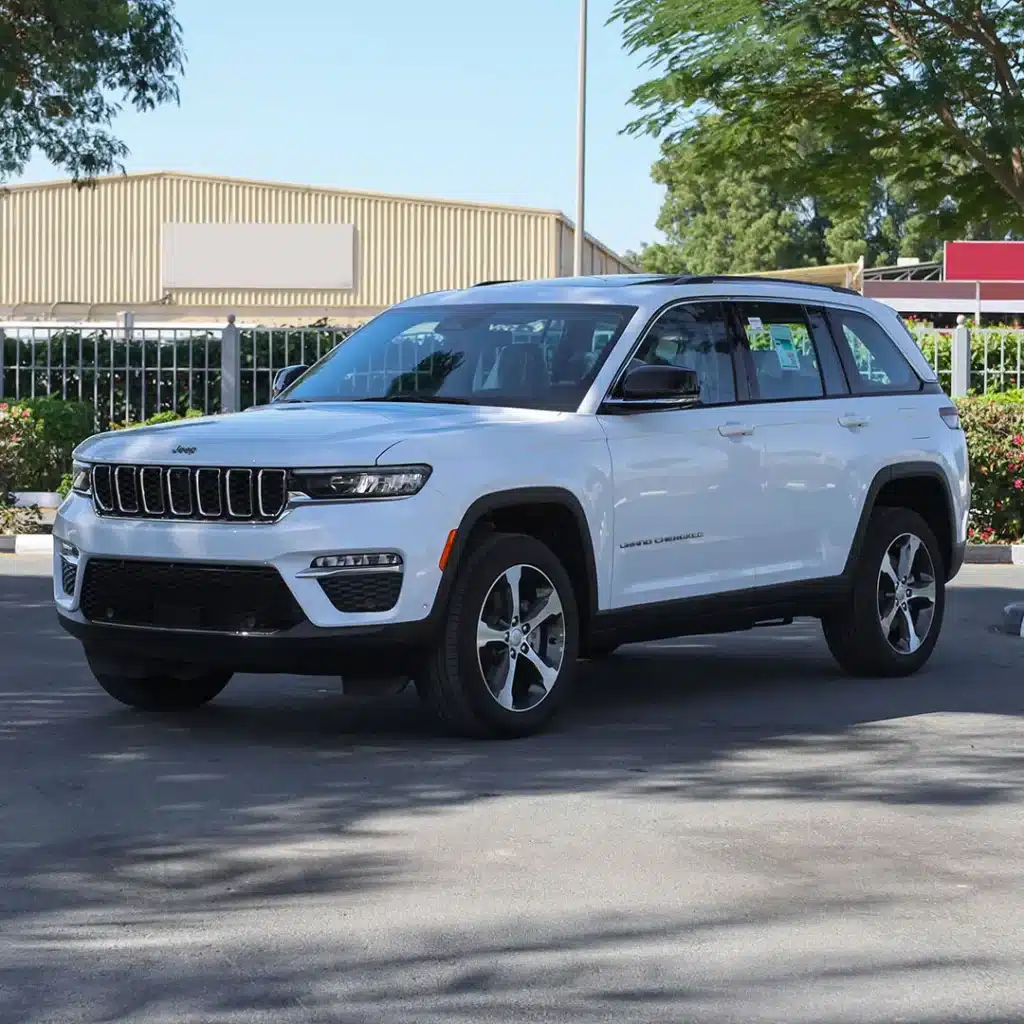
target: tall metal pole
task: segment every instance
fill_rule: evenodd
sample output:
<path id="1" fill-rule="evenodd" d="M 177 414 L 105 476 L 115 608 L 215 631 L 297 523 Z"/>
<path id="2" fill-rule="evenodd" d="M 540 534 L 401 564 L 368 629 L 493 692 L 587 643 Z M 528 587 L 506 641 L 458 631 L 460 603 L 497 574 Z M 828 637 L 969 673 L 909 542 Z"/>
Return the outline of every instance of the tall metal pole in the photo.
<path id="1" fill-rule="evenodd" d="M 586 106 L 588 5 L 587 0 L 580 0 L 579 57 L 579 84 L 577 142 L 577 206 L 574 242 L 574 276 L 581 276 L 583 272 L 585 185 Z"/>

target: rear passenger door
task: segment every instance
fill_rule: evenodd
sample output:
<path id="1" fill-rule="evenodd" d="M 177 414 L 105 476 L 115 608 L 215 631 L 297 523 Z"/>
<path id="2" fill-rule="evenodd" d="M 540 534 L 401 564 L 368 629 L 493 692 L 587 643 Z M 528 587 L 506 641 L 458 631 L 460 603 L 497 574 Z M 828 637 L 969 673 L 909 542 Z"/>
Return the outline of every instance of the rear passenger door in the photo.
<path id="1" fill-rule="evenodd" d="M 834 307 L 828 314 L 852 394 L 848 416 L 866 421 L 860 429 L 865 442 L 874 442 L 879 451 L 905 447 L 908 459 L 919 446 L 918 442 L 931 436 L 941 422 L 931 411 L 913 398 L 922 391 L 922 382 L 885 329 L 867 313 Z"/>
<path id="2" fill-rule="evenodd" d="M 764 494 L 760 505 L 765 520 L 758 528 L 764 545 L 758 560 L 758 585 L 773 585 L 827 577 L 842 572 L 859 514 L 863 442 L 857 431 L 841 425 L 849 389 L 840 358 L 829 331 L 826 313 L 822 308 L 759 299 L 735 302 L 737 326 L 745 343 L 749 387 L 750 417 L 761 445 Z"/>

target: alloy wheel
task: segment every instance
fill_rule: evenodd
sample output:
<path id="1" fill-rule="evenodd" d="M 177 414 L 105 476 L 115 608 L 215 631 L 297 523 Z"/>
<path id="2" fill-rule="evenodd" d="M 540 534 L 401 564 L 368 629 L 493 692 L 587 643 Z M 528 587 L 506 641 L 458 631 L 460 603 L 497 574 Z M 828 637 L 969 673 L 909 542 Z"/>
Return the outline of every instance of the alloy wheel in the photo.
<path id="1" fill-rule="evenodd" d="M 937 589 L 934 565 L 928 548 L 917 535 L 905 533 L 896 538 L 885 552 L 879 572 L 877 590 L 879 623 L 888 645 L 899 654 L 908 655 L 915 654 L 928 637 L 936 611 Z"/>
<path id="2" fill-rule="evenodd" d="M 491 696 L 505 711 L 524 712 L 534 709 L 546 699 L 557 683 L 565 657 L 565 622 L 563 606 L 555 587 L 547 575 L 535 566 L 520 564 L 509 568 L 494 581 L 482 605 L 477 624 L 477 651 L 479 667 Z"/>

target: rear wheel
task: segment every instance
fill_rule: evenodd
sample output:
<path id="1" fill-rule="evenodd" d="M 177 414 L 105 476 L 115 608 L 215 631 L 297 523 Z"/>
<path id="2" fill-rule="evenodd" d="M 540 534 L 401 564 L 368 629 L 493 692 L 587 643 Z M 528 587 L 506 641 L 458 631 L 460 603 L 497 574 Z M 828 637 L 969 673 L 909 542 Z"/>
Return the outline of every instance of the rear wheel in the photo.
<path id="1" fill-rule="evenodd" d="M 945 592 L 944 562 L 935 536 L 925 520 L 915 512 L 900 508 L 879 508 L 873 513 L 855 576 L 853 592 L 847 606 L 823 619 L 824 634 L 832 653 L 844 670 L 857 675 L 885 677 L 905 676 L 916 672 L 929 660 L 938 639 L 944 614 Z"/>
<path id="2" fill-rule="evenodd" d="M 442 636 L 417 681 L 417 688 L 428 706 L 447 729 L 468 736 L 514 737 L 527 735 L 540 729 L 567 699 L 578 655 L 578 616 L 574 591 L 568 575 L 558 558 L 543 544 L 530 536 L 500 534 L 483 539 L 469 554 L 455 581 Z"/>
<path id="3" fill-rule="evenodd" d="M 217 697 L 232 679 L 232 672 L 225 670 L 209 670 L 193 674 L 139 673 L 130 666 L 87 654 L 90 667 L 97 682 L 111 697 L 132 708 L 152 712 L 179 712 L 197 709 Z"/>

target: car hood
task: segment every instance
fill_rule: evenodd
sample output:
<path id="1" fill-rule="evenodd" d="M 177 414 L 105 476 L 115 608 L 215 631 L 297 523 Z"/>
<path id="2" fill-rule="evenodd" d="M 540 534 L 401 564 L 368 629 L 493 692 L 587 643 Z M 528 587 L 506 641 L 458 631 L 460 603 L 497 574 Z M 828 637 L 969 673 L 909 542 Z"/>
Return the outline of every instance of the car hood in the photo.
<path id="1" fill-rule="evenodd" d="M 340 403 L 278 404 L 251 409 L 242 413 L 204 417 L 99 434 L 82 443 L 75 451 L 77 459 L 130 463 L 284 467 L 374 464 L 395 443 L 424 435 L 435 437 L 488 427 L 551 422 L 565 416 L 561 413 L 488 407 L 405 403 Z"/>

